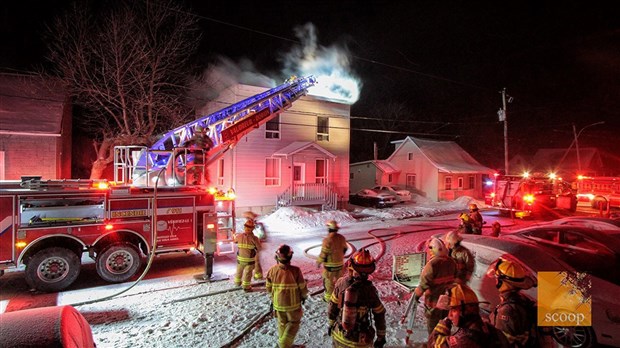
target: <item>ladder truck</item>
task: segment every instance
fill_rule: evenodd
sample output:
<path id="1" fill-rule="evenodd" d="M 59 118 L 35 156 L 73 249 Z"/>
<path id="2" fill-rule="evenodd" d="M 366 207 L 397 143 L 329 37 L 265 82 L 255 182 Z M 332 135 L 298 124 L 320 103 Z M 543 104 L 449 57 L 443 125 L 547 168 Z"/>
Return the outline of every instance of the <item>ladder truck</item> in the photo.
<path id="1" fill-rule="evenodd" d="M 278 86 L 170 131 L 151 147 L 135 146 L 115 147 L 114 181 L 73 179 L 45 180 L 36 176 L 24 177 L 20 180 L 0 181 L 0 275 L 7 271 L 24 270 L 26 280 L 32 288 L 45 292 L 56 292 L 67 288 L 79 277 L 83 255 L 94 260 L 97 274 L 106 282 L 119 283 L 132 279 L 143 265 L 145 257 L 167 252 L 197 250 L 207 257 L 235 251 L 232 239 L 235 228 L 234 203 L 234 189 L 225 192 L 207 187 L 204 181 L 196 183 L 184 180 L 192 160 L 192 150 L 182 146 L 196 131 L 198 125 L 206 129 L 213 145 L 205 154 L 206 162 L 196 166 L 203 171 L 206 165 L 219 157 L 242 137 L 290 106 L 296 100 L 307 93 L 307 89 L 317 83 L 313 77 L 301 78 L 295 77 Z"/>

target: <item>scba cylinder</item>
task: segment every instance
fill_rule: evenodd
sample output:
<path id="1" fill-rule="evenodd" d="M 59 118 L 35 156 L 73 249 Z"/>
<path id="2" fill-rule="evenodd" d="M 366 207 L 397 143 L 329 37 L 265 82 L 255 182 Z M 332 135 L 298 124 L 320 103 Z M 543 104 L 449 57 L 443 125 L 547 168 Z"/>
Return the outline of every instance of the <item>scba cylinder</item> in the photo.
<path id="1" fill-rule="evenodd" d="M 355 326 L 357 315 L 357 310 L 358 290 L 351 286 L 345 290 L 344 299 L 343 311 L 342 316 L 342 326 L 344 330 L 349 331 L 353 330 Z"/>

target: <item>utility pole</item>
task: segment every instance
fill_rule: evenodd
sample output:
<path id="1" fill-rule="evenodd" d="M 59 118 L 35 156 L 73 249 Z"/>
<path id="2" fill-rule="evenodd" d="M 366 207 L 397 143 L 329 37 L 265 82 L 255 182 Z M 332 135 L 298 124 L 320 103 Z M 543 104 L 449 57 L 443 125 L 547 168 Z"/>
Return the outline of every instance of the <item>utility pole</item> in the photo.
<path id="1" fill-rule="evenodd" d="M 502 95 L 503 109 L 498 110 L 499 121 L 504 123 L 504 157 L 505 175 L 509 175 L 509 171 L 508 138 L 508 128 L 506 102 L 506 88 L 503 88 L 500 92 Z"/>
<path id="2" fill-rule="evenodd" d="M 581 165 L 579 148 L 578 141 L 578 137 L 575 124 L 573 122 L 572 126 L 574 135 L 574 139 L 576 148 L 576 153 L 578 165 L 578 174 L 582 174 L 581 171 Z"/>

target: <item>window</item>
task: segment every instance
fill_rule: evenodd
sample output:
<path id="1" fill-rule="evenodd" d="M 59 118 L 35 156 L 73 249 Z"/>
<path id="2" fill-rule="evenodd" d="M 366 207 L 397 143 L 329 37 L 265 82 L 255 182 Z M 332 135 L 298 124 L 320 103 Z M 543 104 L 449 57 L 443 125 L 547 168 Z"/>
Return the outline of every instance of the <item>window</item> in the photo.
<path id="1" fill-rule="evenodd" d="M 452 190 L 452 177 L 445 177 L 444 180 L 444 189 L 447 190 Z"/>
<path id="2" fill-rule="evenodd" d="M 406 154 L 408 155 L 408 160 L 411 160 L 409 161 L 413 160 L 413 153 L 409 152 L 411 153 Z"/>
<path id="3" fill-rule="evenodd" d="M 329 141 L 329 118 L 327 117 L 318 117 L 317 120 L 317 140 L 320 141 Z"/>
<path id="4" fill-rule="evenodd" d="M 409 188 L 416 188 L 416 175 L 414 174 L 407 174 L 406 177 L 406 187 Z"/>
<path id="5" fill-rule="evenodd" d="M 224 159 L 222 158 L 218 160 L 217 175 L 217 184 L 220 185 L 224 185 Z"/>
<path id="6" fill-rule="evenodd" d="M 473 175 L 468 177 L 469 183 L 469 184 L 468 188 L 471 189 L 475 189 L 475 175 L 474 177 Z"/>
<path id="7" fill-rule="evenodd" d="M 458 177 L 457 181 L 458 189 L 463 189 L 464 182 L 464 178 L 462 177 Z"/>
<path id="8" fill-rule="evenodd" d="M 350 172 L 350 180 L 353 180 L 354 178 L 354 172 Z"/>
<path id="9" fill-rule="evenodd" d="M 265 177 L 265 186 L 280 186 L 280 178 L 281 174 L 280 169 L 280 158 L 266 158 Z"/>
<path id="10" fill-rule="evenodd" d="M 269 120 L 266 124 L 266 129 L 265 138 L 268 139 L 279 139 L 280 137 L 280 124 L 279 115 L 276 115 L 273 119 Z"/>
<path id="11" fill-rule="evenodd" d="M 388 183 L 392 183 L 393 178 L 393 174 L 388 174 Z"/>
<path id="12" fill-rule="evenodd" d="M 315 182 L 318 183 L 326 183 L 327 181 L 327 161 L 324 159 L 317 159 L 316 161 L 316 165 Z"/>

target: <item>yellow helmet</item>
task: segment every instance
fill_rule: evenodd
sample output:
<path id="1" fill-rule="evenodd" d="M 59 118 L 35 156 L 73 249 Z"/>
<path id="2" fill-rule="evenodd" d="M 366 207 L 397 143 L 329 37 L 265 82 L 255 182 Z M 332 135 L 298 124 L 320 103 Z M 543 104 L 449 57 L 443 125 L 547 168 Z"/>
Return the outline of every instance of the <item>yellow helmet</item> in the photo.
<path id="1" fill-rule="evenodd" d="M 473 204 L 469 204 L 469 210 L 471 210 L 475 211 L 479 210 L 477 206 L 478 205 L 471 203 Z"/>
<path id="2" fill-rule="evenodd" d="M 495 264 L 494 272 L 497 279 L 496 287 L 502 291 L 515 287 L 522 288 L 528 288 L 532 286 L 526 281 L 526 271 L 519 263 L 499 257 Z"/>
<path id="3" fill-rule="evenodd" d="M 470 304 L 479 304 L 480 302 L 475 292 L 467 285 L 458 284 L 449 289 L 449 293 L 450 299 L 449 306 L 452 307 L 462 306 Z"/>
<path id="4" fill-rule="evenodd" d="M 326 225 L 327 226 L 329 231 L 338 231 L 339 229 L 339 227 L 337 221 L 333 220 L 331 220 L 327 222 Z"/>
<path id="5" fill-rule="evenodd" d="M 458 231 L 454 230 L 447 233 L 445 237 L 444 236 L 444 241 L 447 246 L 455 246 L 455 245 L 463 240 L 463 238 Z"/>
<path id="6" fill-rule="evenodd" d="M 467 223 L 471 221 L 471 220 L 470 216 L 466 213 L 461 213 L 458 218 L 462 220 L 465 223 Z"/>
<path id="7" fill-rule="evenodd" d="M 205 129 L 200 125 L 196 125 L 194 129 L 195 129 L 195 132 L 201 132 Z"/>
<path id="8" fill-rule="evenodd" d="M 351 262 L 351 267 L 357 272 L 364 275 L 368 275 L 374 272 L 376 268 L 375 260 L 367 249 L 361 249 L 352 257 Z"/>

